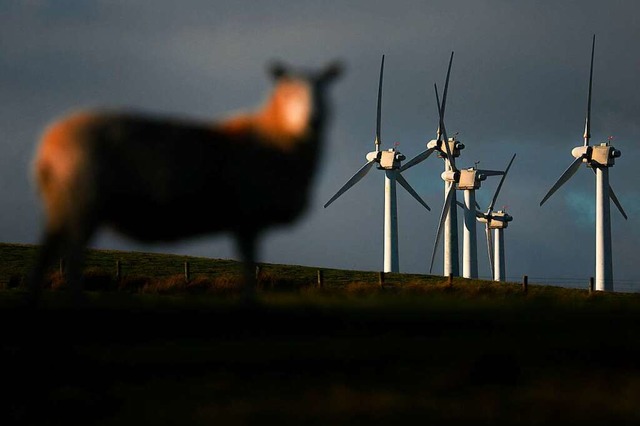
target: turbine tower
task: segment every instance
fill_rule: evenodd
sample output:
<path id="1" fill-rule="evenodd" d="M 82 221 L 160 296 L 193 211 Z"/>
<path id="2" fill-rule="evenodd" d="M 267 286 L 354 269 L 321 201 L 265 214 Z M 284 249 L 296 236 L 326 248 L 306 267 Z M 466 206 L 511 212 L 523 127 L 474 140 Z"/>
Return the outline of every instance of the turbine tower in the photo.
<path id="1" fill-rule="evenodd" d="M 436 135 L 436 139 L 428 142 L 426 150 L 419 154 L 399 169 L 403 171 L 418 164 L 426 159 L 436 150 L 439 157 L 444 159 L 444 173 L 452 171 L 451 158 L 460 156 L 460 151 L 466 147 L 455 138 L 443 138 L 442 117 L 439 121 Z M 449 208 L 444 218 L 444 234 L 443 265 L 443 275 L 447 276 L 451 275 L 455 276 L 459 276 L 459 262 L 458 239 L 457 213 L 456 209 Z M 442 102 L 442 106 L 438 105 L 439 113 L 444 117 L 450 74 L 454 52 L 452 52 L 450 58 L 446 76 Z M 444 186 L 445 203 L 456 203 L 456 196 L 455 191 L 449 192 L 452 183 L 445 181 Z M 430 268 L 430 273 L 433 266 L 433 258 Z M 450 156 L 446 154 L 450 151 Z"/>
<path id="2" fill-rule="evenodd" d="M 613 147 L 609 141 L 593 146 L 588 145 L 591 136 L 590 127 L 593 69 L 595 42 L 595 34 L 593 34 L 588 97 L 586 117 L 585 121 L 584 144 L 570 151 L 575 159 L 539 203 L 541 207 L 547 199 L 576 173 L 581 163 L 586 163 L 587 167 L 592 169 L 596 176 L 596 260 L 595 283 L 597 291 L 613 291 L 613 277 L 610 208 L 609 198 L 611 199 L 626 220 L 627 216 L 609 184 L 609 168 L 615 164 L 615 158 L 621 157 L 621 152 Z"/>
<path id="3" fill-rule="evenodd" d="M 514 154 L 504 172 L 491 201 L 486 213 L 476 211 L 477 220 L 485 224 L 485 231 L 487 242 L 489 261 L 493 281 L 504 281 L 506 276 L 505 269 L 504 229 L 508 228 L 508 223 L 512 221 L 513 217 L 506 213 L 506 209 L 499 211 L 493 211 L 498 196 L 507 174 L 516 155 Z M 495 239 L 495 245 L 492 243 Z"/>
<path id="4" fill-rule="evenodd" d="M 397 227 L 397 212 L 396 183 L 400 183 L 403 188 L 429 211 L 429 207 L 409 184 L 401 174 L 401 163 L 406 157 L 394 148 L 384 151 L 380 150 L 381 142 L 380 132 L 381 122 L 382 88 L 384 65 L 384 54 L 381 63 L 378 92 L 375 146 L 375 151 L 369 152 L 366 156 L 367 163 L 358 170 L 337 192 L 324 206 L 325 208 L 358 182 L 367 174 L 373 165 L 377 163 L 377 169 L 385 171 L 385 180 L 384 191 L 385 195 L 384 222 L 384 272 L 399 272 L 398 236 Z"/>

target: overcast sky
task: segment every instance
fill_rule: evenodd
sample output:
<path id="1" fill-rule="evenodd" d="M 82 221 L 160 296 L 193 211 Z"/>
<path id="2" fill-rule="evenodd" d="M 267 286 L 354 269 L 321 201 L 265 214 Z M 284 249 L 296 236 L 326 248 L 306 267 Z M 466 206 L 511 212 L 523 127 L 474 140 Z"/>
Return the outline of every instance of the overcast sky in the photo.
<path id="1" fill-rule="evenodd" d="M 399 150 L 409 158 L 422 151 L 435 134 L 438 121 L 432 83 L 443 84 L 449 54 L 455 50 L 447 107 L 447 129 L 467 145 L 457 165 L 503 169 L 514 152 L 517 156 L 496 206 L 505 206 L 515 219 L 506 231 L 507 278 L 517 281 L 526 273 L 531 279 L 580 280 L 585 283 L 594 273 L 595 234 L 595 180 L 591 172 L 584 167 L 542 207 L 537 204 L 573 159 L 570 149 L 582 144 L 592 34 L 597 34 L 592 107 L 592 143 L 598 143 L 610 136 L 622 155 L 610 173 L 611 183 L 630 218 L 626 222 L 612 204 L 612 227 L 616 288 L 639 291 L 640 192 L 636 170 L 640 152 L 640 4 L 635 1 L 330 1 L 100 0 L 0 0 L 0 195 L 0 241 L 37 244 L 43 215 L 30 178 L 30 162 L 40 133 L 47 123 L 73 109 L 96 106 L 135 108 L 159 114 L 213 120 L 235 110 L 259 105 L 270 88 L 264 66 L 274 57 L 304 67 L 320 66 L 333 59 L 344 60 L 348 72 L 330 91 L 334 113 L 307 214 L 294 225 L 269 232 L 262 245 L 261 261 L 374 271 L 382 269 L 383 173 L 375 170 L 327 209 L 321 207 L 365 161 L 364 155 L 373 149 L 378 74 L 381 55 L 386 54 L 382 127 L 383 149 L 399 142 Z M 400 267 L 402 272 L 427 273 L 443 195 L 442 161 L 434 156 L 404 174 L 433 211 L 427 212 L 403 190 L 398 188 Z M 209 236 L 172 245 L 139 245 L 105 230 L 93 241 L 93 247 L 171 252 L 219 258 L 237 258 L 231 240 L 225 236 Z M 476 196 L 481 206 L 486 209 L 498 180 L 486 180 Z M 480 276 L 490 276 L 481 225 L 478 238 Z M 438 254 L 434 273 L 442 272 L 442 255 Z"/>

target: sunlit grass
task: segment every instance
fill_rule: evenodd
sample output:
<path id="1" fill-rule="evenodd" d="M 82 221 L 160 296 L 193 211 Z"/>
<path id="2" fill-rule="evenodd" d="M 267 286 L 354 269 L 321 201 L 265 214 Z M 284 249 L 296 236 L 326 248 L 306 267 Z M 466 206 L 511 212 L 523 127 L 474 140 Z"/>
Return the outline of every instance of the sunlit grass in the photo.
<path id="1" fill-rule="evenodd" d="M 378 272 L 323 269 L 323 286 L 318 286 L 318 268 L 292 265 L 261 264 L 258 279 L 258 297 L 267 303 L 286 304 L 342 304 L 378 306 L 390 309 L 397 304 L 405 308 L 427 306 L 434 310 L 437 306 L 478 309 L 482 308 L 519 309 L 524 305 L 557 305 L 564 308 L 633 307 L 640 303 L 640 295 L 617 293 L 590 293 L 585 289 L 574 289 L 555 286 L 529 284 L 528 291 L 524 294 L 521 283 L 497 283 L 489 281 L 454 278 L 451 286 L 445 277 L 414 274 L 385 274 L 382 286 Z M 239 262 L 223 259 L 212 259 L 148 253 L 88 250 L 86 267 L 84 273 L 84 289 L 93 293 L 92 299 L 109 299 L 112 292 L 136 295 L 174 296 L 165 303 L 180 303 L 186 306 L 220 302 L 219 298 L 237 300 L 242 292 L 242 268 Z M 28 245 L 0 244 L 0 288 L 11 291 L 24 288 L 37 247 Z M 64 279 L 57 266 L 53 264 L 45 288 L 55 293 L 65 288 Z M 185 275 L 185 261 L 189 264 L 189 280 Z M 120 266 L 120 276 L 116 277 L 116 261 Z M 53 299 L 62 299 L 54 294 L 47 297 Z M 120 304 L 124 298 L 118 298 Z"/>

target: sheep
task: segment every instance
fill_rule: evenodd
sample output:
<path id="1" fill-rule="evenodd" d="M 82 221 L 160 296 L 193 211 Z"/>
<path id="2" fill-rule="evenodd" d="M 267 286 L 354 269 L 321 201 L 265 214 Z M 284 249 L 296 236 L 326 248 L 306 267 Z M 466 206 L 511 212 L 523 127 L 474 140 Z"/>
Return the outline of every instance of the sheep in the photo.
<path id="1" fill-rule="evenodd" d="M 300 217 L 308 203 L 311 185 L 320 155 L 330 111 L 327 101 L 327 86 L 341 74 L 342 66 L 337 60 L 319 71 L 297 72 L 278 62 L 269 67 L 275 85 L 263 105 L 253 111 L 210 122 L 200 122 L 130 111 L 108 110 L 79 111 L 65 116 L 45 128 L 34 157 L 33 168 L 36 185 L 44 208 L 45 222 L 39 252 L 30 276 L 29 295 L 37 301 L 46 269 L 59 256 L 66 258 L 66 278 L 76 298 L 82 299 L 81 275 L 84 250 L 92 237 L 102 226 L 109 227 L 129 238 L 148 243 L 174 241 L 196 236 L 226 232 L 234 237 L 239 255 L 245 267 L 245 295 L 251 299 L 255 291 L 255 268 L 258 238 L 267 228 L 291 223 Z"/>

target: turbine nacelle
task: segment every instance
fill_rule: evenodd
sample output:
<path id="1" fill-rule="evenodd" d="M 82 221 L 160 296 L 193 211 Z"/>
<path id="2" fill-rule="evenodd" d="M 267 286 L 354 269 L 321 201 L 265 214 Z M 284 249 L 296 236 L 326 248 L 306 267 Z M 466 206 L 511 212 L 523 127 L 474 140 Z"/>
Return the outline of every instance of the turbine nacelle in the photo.
<path id="1" fill-rule="evenodd" d="M 452 156 L 456 158 L 460 156 L 460 151 L 464 149 L 466 146 L 455 138 L 449 138 L 448 140 L 449 148 L 450 153 L 451 151 Z M 428 149 L 434 149 L 438 151 L 438 158 L 446 158 L 446 147 L 443 146 L 441 141 L 437 139 L 430 140 L 426 145 Z"/>
<path id="2" fill-rule="evenodd" d="M 504 211 L 496 211 L 489 214 L 487 214 L 477 217 L 477 219 L 479 222 L 488 224 L 488 229 L 504 229 L 508 227 L 508 223 L 512 221 L 513 217 Z"/>
<path id="3" fill-rule="evenodd" d="M 615 163 L 615 158 L 619 158 L 621 155 L 621 151 L 616 149 L 612 146 L 605 142 L 595 146 L 590 146 L 588 145 L 575 147 L 571 152 L 572 156 L 577 159 L 582 158 L 584 163 L 587 163 L 588 167 L 598 166 L 607 167 L 612 167 Z"/>
<path id="4" fill-rule="evenodd" d="M 458 170 L 449 170 L 442 173 L 440 178 L 449 183 L 455 183 L 458 190 L 478 190 L 481 186 L 481 182 L 486 180 L 488 176 L 503 175 L 505 172 L 490 170 L 480 170 L 473 167 L 468 169 Z"/>
<path id="5" fill-rule="evenodd" d="M 366 156 L 366 160 L 369 162 L 377 162 L 378 164 L 377 169 L 392 170 L 400 168 L 401 162 L 407 158 L 404 155 L 394 149 L 389 149 L 385 151 L 377 151 L 369 152 Z"/>
<path id="6" fill-rule="evenodd" d="M 457 183 L 457 189 L 462 190 L 474 190 L 479 189 L 481 185 L 481 181 L 486 180 L 487 176 L 478 170 L 474 168 L 468 168 L 470 169 L 460 170 L 459 179 Z"/>
<path id="7" fill-rule="evenodd" d="M 605 142 L 600 144 L 599 146 L 594 146 L 591 155 L 591 161 L 590 165 L 593 166 L 594 164 L 602 166 L 610 167 L 615 164 L 615 158 L 619 158 L 621 155 L 621 151 L 617 150 L 612 146 Z"/>

